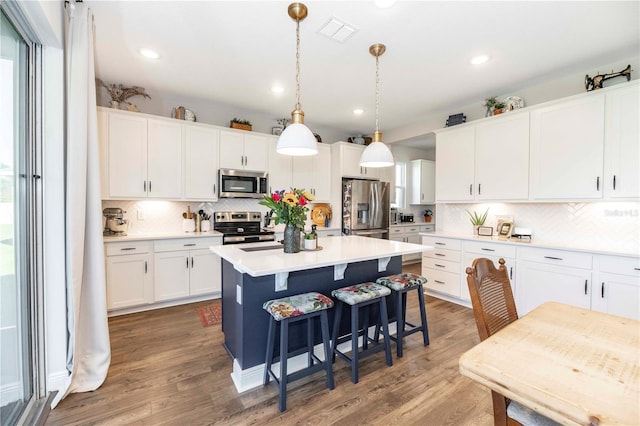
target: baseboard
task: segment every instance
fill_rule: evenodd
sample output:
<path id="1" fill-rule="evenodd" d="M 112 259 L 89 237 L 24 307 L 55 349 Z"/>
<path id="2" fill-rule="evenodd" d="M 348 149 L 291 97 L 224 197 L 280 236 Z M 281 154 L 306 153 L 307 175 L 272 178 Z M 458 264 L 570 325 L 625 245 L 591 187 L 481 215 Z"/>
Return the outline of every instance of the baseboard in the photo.
<path id="1" fill-rule="evenodd" d="M 460 299 L 454 297 L 430 290 L 431 289 L 425 289 L 424 294 L 456 304 L 469 308 L 472 308 L 471 303 L 470 301 L 467 301 Z"/>
<path id="2" fill-rule="evenodd" d="M 241 393 L 263 385 L 263 381 L 265 364 L 262 364 L 242 370 L 236 358 L 233 361 L 233 369 L 230 375 L 238 393 Z M 288 359 L 287 364 L 288 374 L 301 370 L 307 367 L 307 352 Z M 314 345 L 314 353 L 322 362 L 324 359 L 324 349 L 322 344 Z M 344 353 L 350 352 L 351 348 L 351 342 L 344 342 L 338 345 L 338 350 Z M 389 323 L 389 334 L 392 335 L 396 333 L 396 322 Z M 271 369 L 275 372 L 279 372 L 279 363 L 274 363 Z M 369 328 L 369 337 L 373 338 L 375 330 L 373 326 Z M 358 347 L 362 347 L 362 336 L 359 337 Z M 392 344 L 392 351 L 395 349 Z"/>
<path id="3" fill-rule="evenodd" d="M 108 311 L 108 317 L 110 317 L 128 314 L 176 306 L 210 300 L 221 299 L 221 292 L 212 293 L 185 298 L 154 303 L 146 305 L 140 305 L 138 306 Z"/>
<path id="4" fill-rule="evenodd" d="M 67 379 L 69 375 L 69 373 L 66 369 L 64 370 L 48 374 L 47 379 L 46 388 L 48 393 L 52 393 L 56 391 L 60 391 L 66 383 Z"/>

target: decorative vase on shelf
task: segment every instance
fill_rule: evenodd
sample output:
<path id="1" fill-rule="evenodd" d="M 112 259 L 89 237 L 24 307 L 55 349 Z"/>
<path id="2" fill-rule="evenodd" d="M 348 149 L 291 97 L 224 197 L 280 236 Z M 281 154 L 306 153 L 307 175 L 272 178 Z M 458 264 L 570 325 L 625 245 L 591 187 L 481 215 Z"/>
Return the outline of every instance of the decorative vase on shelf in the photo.
<path id="1" fill-rule="evenodd" d="M 284 253 L 296 253 L 300 252 L 301 229 L 294 226 L 293 224 L 287 223 L 285 227 L 284 234 L 283 245 L 284 243 Z"/>
<path id="2" fill-rule="evenodd" d="M 110 104 L 111 108 L 116 109 L 120 109 L 120 103 L 117 101 L 113 100 L 109 102 L 111 103 Z"/>

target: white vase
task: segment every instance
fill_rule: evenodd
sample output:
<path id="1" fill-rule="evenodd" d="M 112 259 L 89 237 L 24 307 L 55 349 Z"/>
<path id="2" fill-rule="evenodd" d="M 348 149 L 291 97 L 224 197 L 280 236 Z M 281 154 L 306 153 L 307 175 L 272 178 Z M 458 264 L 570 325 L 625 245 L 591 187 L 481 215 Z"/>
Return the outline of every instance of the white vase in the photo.
<path id="1" fill-rule="evenodd" d="M 110 103 L 111 108 L 116 109 L 120 109 L 120 103 L 117 101 L 112 100 Z"/>
<path id="2" fill-rule="evenodd" d="M 317 239 L 304 239 L 304 249 L 307 250 L 313 250 L 317 249 Z"/>

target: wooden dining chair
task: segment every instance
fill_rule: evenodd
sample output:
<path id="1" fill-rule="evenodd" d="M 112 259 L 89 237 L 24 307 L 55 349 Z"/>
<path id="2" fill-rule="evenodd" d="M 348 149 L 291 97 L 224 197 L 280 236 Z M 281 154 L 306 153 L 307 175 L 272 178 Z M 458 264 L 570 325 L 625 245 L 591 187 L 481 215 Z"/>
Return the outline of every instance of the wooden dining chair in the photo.
<path id="1" fill-rule="evenodd" d="M 518 319 L 518 315 L 504 258 L 499 259 L 500 266 L 496 269 L 494 263 L 486 258 L 478 258 L 473 261 L 472 266 L 466 268 L 467 279 L 475 320 L 481 341 L 483 341 L 503 328 Z M 558 424 L 553 421 L 522 405 L 508 399 L 492 390 L 492 396 L 494 415 L 494 425 L 533 425 L 544 426 Z"/>

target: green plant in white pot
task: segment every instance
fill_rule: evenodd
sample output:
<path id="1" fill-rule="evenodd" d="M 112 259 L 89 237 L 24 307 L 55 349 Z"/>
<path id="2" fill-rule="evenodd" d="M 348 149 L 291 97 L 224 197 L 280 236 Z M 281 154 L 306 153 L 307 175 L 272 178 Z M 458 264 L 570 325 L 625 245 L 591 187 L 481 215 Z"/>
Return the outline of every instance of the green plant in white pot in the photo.
<path id="1" fill-rule="evenodd" d="M 477 213 L 479 212 L 474 211 L 473 213 L 468 210 L 466 210 L 467 214 L 469 215 L 470 219 L 471 222 L 474 227 L 474 234 L 477 235 L 478 231 L 478 227 L 484 225 L 485 222 L 488 216 L 488 212 L 489 208 L 487 208 L 485 212 L 482 214 Z"/>

